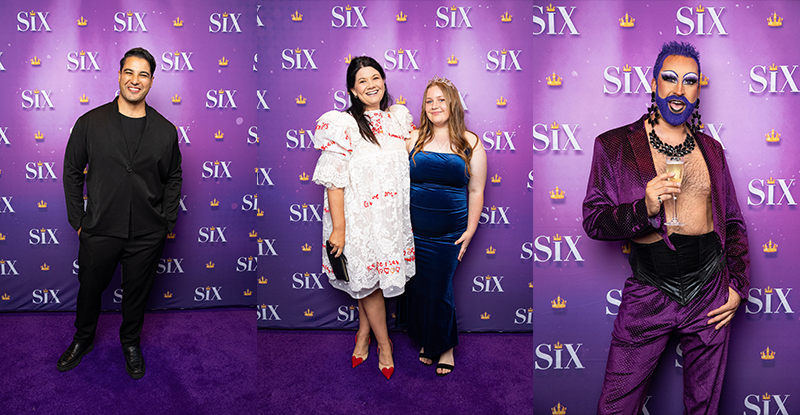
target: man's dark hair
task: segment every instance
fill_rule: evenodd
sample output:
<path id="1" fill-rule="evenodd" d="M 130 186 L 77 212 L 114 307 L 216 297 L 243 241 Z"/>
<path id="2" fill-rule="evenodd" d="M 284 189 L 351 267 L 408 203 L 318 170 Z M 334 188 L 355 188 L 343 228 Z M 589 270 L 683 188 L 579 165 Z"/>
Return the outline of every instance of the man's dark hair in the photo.
<path id="1" fill-rule="evenodd" d="M 145 49 L 140 47 L 136 47 L 127 51 L 124 55 L 120 62 L 120 71 L 122 70 L 126 59 L 129 57 L 135 57 L 140 58 L 145 60 L 149 63 L 150 69 L 150 76 L 153 77 L 156 66 L 155 58 Z"/>
<path id="2" fill-rule="evenodd" d="M 698 67 L 698 77 L 700 73 L 699 53 L 694 46 L 689 43 L 670 41 L 672 42 L 662 44 L 661 50 L 658 56 L 654 67 L 653 78 L 657 80 L 664 61 L 668 56 L 674 55 L 687 57 L 695 60 Z"/>

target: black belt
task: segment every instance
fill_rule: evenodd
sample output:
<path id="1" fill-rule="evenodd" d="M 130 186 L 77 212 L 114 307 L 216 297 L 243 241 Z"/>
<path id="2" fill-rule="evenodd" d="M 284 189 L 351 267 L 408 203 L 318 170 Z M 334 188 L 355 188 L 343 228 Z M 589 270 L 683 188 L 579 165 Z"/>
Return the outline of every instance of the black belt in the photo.
<path id="1" fill-rule="evenodd" d="M 714 231 L 701 235 L 682 235 L 674 233 L 668 237 L 676 249 L 674 251 L 668 248 L 664 240 L 649 244 L 642 244 L 631 242 L 632 247 L 629 261 L 635 278 L 641 281 L 654 286 L 683 306 L 687 304 L 699 295 L 701 290 L 711 277 L 723 269 L 725 261 L 725 256 L 718 236 Z"/>

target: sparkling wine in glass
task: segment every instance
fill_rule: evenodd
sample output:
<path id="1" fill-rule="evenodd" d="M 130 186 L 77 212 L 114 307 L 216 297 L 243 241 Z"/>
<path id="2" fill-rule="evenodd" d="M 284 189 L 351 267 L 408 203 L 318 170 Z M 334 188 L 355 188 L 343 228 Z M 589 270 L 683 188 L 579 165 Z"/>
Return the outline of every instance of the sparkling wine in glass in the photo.
<path id="1" fill-rule="evenodd" d="M 684 166 L 684 157 L 671 156 L 667 156 L 666 161 L 666 172 L 671 173 L 675 173 L 675 176 L 668 179 L 669 181 L 680 182 L 682 181 Z M 673 213 L 673 218 L 665 224 L 668 226 L 683 226 L 684 224 L 677 220 L 677 195 L 673 193 L 673 200 L 674 204 Z"/>

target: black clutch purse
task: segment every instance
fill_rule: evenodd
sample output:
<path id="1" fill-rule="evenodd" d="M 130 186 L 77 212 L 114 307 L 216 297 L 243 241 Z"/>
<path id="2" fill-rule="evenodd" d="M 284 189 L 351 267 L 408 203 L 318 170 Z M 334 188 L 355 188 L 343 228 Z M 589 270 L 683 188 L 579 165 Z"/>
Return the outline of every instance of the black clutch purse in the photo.
<path id="1" fill-rule="evenodd" d="M 333 269 L 335 276 L 337 280 L 342 280 L 348 282 L 350 281 L 347 270 L 347 260 L 344 254 L 341 254 L 338 258 L 332 253 L 333 247 L 330 242 L 331 241 L 326 241 L 326 252 L 330 263 Z"/>

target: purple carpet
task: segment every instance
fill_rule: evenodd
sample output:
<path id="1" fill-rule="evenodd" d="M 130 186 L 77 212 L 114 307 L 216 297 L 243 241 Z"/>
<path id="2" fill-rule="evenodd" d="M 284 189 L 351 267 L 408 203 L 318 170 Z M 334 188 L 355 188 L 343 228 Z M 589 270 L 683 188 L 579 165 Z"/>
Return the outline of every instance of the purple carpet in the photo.
<path id="1" fill-rule="evenodd" d="M 402 332 L 390 332 L 394 347 L 395 374 L 387 381 L 379 371 L 375 340 L 371 344 L 369 358 L 355 369 L 350 366 L 355 331 L 298 331 L 258 330 L 258 405 L 260 413 L 287 415 L 441 415 L 456 414 L 517 415 L 532 414 L 533 343 L 531 334 L 476 333 L 459 333 L 459 345 L 455 350 L 455 370 L 444 378 L 436 377 L 435 366 L 424 366 L 416 359 L 420 348 Z"/>
<path id="2" fill-rule="evenodd" d="M 68 372 L 58 372 L 55 365 L 59 357 L 72 340 L 74 313 L 0 313 L 0 349 L 4 355 L 0 363 L 0 414 L 34 413 L 39 414 L 230 414 L 256 413 L 256 368 L 255 355 L 256 339 L 255 316 L 251 309 L 224 309 L 147 312 L 141 345 L 146 364 L 146 376 L 136 381 L 127 374 L 118 334 L 121 318 L 120 313 L 101 313 L 93 351 L 85 356 L 79 366 Z"/>

